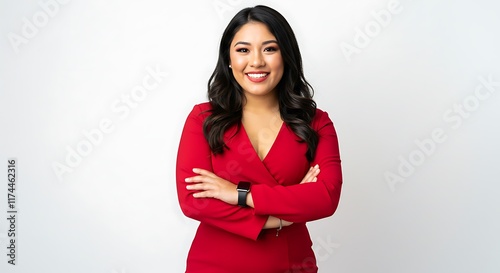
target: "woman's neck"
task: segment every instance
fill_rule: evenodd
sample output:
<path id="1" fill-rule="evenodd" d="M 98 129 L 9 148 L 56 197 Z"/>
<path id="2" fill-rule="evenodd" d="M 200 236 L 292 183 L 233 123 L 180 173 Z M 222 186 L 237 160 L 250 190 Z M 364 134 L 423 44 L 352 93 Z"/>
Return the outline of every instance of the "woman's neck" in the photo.
<path id="1" fill-rule="evenodd" d="M 247 95 L 245 102 L 243 106 L 243 112 L 260 113 L 274 113 L 279 112 L 279 102 L 277 97 L 274 92 L 266 96 L 257 96 Z"/>

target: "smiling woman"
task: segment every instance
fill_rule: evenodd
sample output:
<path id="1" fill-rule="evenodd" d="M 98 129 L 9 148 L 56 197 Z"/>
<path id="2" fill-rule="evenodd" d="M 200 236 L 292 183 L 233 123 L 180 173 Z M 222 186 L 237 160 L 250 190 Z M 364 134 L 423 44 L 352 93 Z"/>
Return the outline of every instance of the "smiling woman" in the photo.
<path id="1" fill-rule="evenodd" d="M 178 150 L 176 179 L 180 206 L 185 215 L 201 222 L 188 255 L 186 272 L 194 273 L 317 272 L 316 261 L 306 223 L 333 215 L 339 202 L 342 180 L 339 149 L 335 129 L 327 113 L 316 108 L 316 104 L 312 98 L 312 88 L 304 78 L 300 51 L 293 31 L 281 14 L 265 5 L 242 10 L 232 19 L 223 34 L 220 45 L 218 62 L 208 84 L 208 102 L 196 105 L 187 118 Z"/>

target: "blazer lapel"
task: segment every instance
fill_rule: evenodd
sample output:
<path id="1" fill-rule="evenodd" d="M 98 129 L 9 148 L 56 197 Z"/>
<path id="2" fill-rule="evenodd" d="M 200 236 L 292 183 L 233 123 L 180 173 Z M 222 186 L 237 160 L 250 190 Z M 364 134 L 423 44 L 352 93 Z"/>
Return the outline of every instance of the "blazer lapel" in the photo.
<path id="1" fill-rule="evenodd" d="M 238 128 L 237 124 L 225 132 L 225 142 L 229 149 L 224 152 L 237 161 L 241 167 L 241 173 L 240 171 L 241 180 L 245 179 L 252 182 L 266 184 L 273 186 L 278 185 L 278 181 L 276 180 L 268 169 L 265 163 L 266 159 L 270 156 L 274 147 L 279 139 L 281 133 L 279 133 L 273 146 L 264 159 L 264 161 L 261 161 L 251 143 L 246 133 L 243 128 Z"/>

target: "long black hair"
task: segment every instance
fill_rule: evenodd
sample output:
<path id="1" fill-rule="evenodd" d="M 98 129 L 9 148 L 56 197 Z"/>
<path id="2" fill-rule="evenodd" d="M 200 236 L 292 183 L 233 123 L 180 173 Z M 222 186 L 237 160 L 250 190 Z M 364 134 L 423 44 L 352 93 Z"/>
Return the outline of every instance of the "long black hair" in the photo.
<path id="1" fill-rule="evenodd" d="M 243 9 L 234 16 L 226 28 L 222 36 L 219 49 L 219 55 L 217 65 L 208 82 L 208 98 L 212 108 L 210 115 L 204 121 L 203 130 L 212 152 L 216 154 L 222 154 L 227 147 L 223 140 L 224 132 L 236 123 L 239 127 L 242 116 L 242 108 L 245 101 L 243 90 L 234 77 L 229 67 L 230 56 L 230 46 L 237 31 L 244 25 L 250 22 L 259 22 L 265 24 L 277 40 L 284 64 L 284 73 L 276 88 L 278 97 L 280 114 L 282 119 L 302 141 L 306 142 L 308 146 L 306 157 L 310 162 L 314 157 L 318 141 L 318 135 L 311 126 L 311 122 L 316 112 L 316 104 L 312 98 L 314 90 L 304 77 L 302 65 L 302 60 L 298 44 L 292 29 L 284 17 L 277 11 L 267 6 L 260 5 Z"/>

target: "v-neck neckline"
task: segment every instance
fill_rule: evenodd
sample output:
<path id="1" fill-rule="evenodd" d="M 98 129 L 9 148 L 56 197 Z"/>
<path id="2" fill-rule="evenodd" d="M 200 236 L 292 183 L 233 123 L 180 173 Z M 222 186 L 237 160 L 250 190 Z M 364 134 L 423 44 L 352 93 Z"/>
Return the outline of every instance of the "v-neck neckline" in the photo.
<path id="1" fill-rule="evenodd" d="M 269 156 L 269 155 L 273 150 L 276 145 L 278 139 L 282 133 L 283 130 L 285 126 L 285 122 L 283 120 L 280 127 L 280 128 L 269 150 L 264 156 L 262 159 L 260 157 L 258 153 L 258 152 L 253 145 L 247 132 L 243 124 L 243 123 L 240 122 L 240 126 L 243 131 L 243 132 L 246 137 L 246 139 L 252 148 L 253 151 L 255 156 L 259 159 L 260 162 L 264 162 Z"/>

